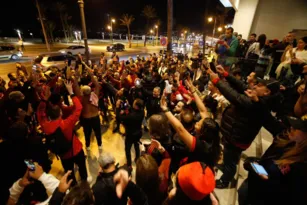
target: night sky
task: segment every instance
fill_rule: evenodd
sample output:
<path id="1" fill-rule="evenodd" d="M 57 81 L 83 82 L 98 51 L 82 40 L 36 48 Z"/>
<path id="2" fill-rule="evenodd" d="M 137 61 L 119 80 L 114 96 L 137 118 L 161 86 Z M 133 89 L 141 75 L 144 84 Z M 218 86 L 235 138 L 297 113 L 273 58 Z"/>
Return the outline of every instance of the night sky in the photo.
<path id="1" fill-rule="evenodd" d="M 106 29 L 108 19 L 107 14 L 117 19 L 117 23 L 114 28 L 115 32 L 120 29 L 125 30 L 125 26 L 119 26 L 119 19 L 123 13 L 131 14 L 136 18 L 132 25 L 133 32 L 140 33 L 145 29 L 146 20 L 144 16 L 142 16 L 142 11 L 145 5 L 151 5 L 156 9 L 157 17 L 162 23 L 161 28 L 162 32 L 166 32 L 167 20 L 167 0 L 84 0 L 85 4 L 85 9 L 87 28 L 89 37 L 95 37 L 99 31 Z M 20 29 L 25 37 L 31 32 L 36 36 L 40 35 L 41 28 L 38 19 L 38 15 L 34 0 L 7 0 L 2 2 L 0 16 L 1 20 L 0 33 L 0 37 L 17 35 L 15 29 Z M 179 26 L 187 27 L 196 32 L 201 31 L 204 20 L 204 13 L 206 5 L 206 0 L 174 0 L 174 31 Z M 62 35 L 59 14 L 53 7 L 53 5 L 56 1 L 60 1 L 67 5 L 67 13 L 72 17 L 69 23 L 73 25 L 76 29 L 81 30 L 79 8 L 77 0 L 39 0 L 43 8 L 45 7 L 45 15 L 47 20 L 56 22 L 56 30 L 55 35 L 59 36 Z M 209 0 L 209 12 L 213 12 L 215 7 L 220 2 L 217 0 Z M 234 12 L 230 12 L 229 16 L 233 16 Z M 151 23 L 153 26 L 155 21 Z"/>

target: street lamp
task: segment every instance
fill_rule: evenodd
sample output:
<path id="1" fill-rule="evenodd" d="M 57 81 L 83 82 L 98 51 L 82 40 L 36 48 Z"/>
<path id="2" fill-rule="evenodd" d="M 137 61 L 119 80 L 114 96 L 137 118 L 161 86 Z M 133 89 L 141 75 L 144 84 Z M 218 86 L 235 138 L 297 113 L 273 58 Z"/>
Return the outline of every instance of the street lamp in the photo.
<path id="1" fill-rule="evenodd" d="M 85 53 L 86 63 L 90 62 L 89 61 L 89 50 L 87 38 L 87 34 L 85 18 L 84 11 L 84 1 L 82 0 L 78 0 L 78 3 L 80 8 L 80 12 L 82 27 L 83 37 L 85 49 Z"/>
<path id="2" fill-rule="evenodd" d="M 112 44 L 114 42 L 113 37 L 113 23 L 115 23 L 115 19 L 113 19 L 115 18 L 111 19 L 110 25 L 112 26 L 108 26 L 108 28 L 111 32 L 111 36 Z M 109 29 L 109 27 L 110 27 L 110 28 Z"/>
<path id="3" fill-rule="evenodd" d="M 19 29 L 16 29 L 16 31 L 20 40 L 21 40 L 21 33 Z"/>
<path id="4" fill-rule="evenodd" d="M 227 24 L 226 26 L 225 24 L 225 29 L 228 28 Z"/>
<path id="5" fill-rule="evenodd" d="M 159 29 L 158 25 L 155 25 L 156 31 L 157 29 L 156 36 L 156 40 L 157 40 L 156 44 L 158 45 L 158 35 Z"/>
<path id="6" fill-rule="evenodd" d="M 152 28 L 150 31 L 151 34 L 152 44 L 154 44 L 153 38 L 153 34 L 154 32 Z"/>
<path id="7" fill-rule="evenodd" d="M 213 29 L 211 43 L 211 47 L 213 44 L 213 39 L 215 35 L 216 25 L 216 18 L 214 18 L 214 24 Z M 208 20 L 208 22 L 212 22 L 213 21 L 213 17 L 209 17 Z"/>
<path id="8" fill-rule="evenodd" d="M 220 32 L 224 29 L 222 27 L 218 27 L 218 31 Z"/>

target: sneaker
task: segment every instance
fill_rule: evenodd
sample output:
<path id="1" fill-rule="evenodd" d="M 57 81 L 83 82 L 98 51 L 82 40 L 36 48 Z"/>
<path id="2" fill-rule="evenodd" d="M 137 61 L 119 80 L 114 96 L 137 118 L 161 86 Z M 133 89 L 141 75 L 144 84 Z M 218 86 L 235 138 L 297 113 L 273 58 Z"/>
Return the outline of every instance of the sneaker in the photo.
<path id="1" fill-rule="evenodd" d="M 93 179 L 91 175 L 90 174 L 87 178 L 87 182 L 90 184 L 91 183 Z"/>
<path id="2" fill-rule="evenodd" d="M 98 146 L 99 152 L 101 155 L 102 151 L 102 146 Z"/>
<path id="3" fill-rule="evenodd" d="M 88 147 L 86 148 L 87 152 L 90 152 L 91 151 L 90 147 Z"/>
<path id="4" fill-rule="evenodd" d="M 219 179 L 217 180 L 216 181 L 216 188 L 221 189 L 227 188 L 229 186 L 229 182 L 224 182 L 220 179 Z"/>

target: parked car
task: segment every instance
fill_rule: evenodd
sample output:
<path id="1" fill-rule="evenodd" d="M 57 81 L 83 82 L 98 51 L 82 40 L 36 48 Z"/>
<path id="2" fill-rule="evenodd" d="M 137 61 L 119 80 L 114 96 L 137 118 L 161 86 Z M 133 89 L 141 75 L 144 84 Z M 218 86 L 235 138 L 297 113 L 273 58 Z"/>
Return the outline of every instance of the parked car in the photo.
<path id="1" fill-rule="evenodd" d="M 6 45 L 0 45 L 0 59 L 5 59 L 16 60 L 20 59 L 23 55 L 23 52 L 18 50 L 16 50 L 14 46 Z"/>
<path id="2" fill-rule="evenodd" d="M 107 51 L 111 52 L 112 51 L 124 51 L 125 50 L 125 46 L 123 44 L 119 43 L 114 43 L 114 44 L 107 46 Z"/>
<path id="3" fill-rule="evenodd" d="M 83 46 L 69 46 L 68 48 L 59 50 L 60 53 L 72 55 L 78 55 L 79 53 L 83 55 L 85 54 L 85 47 Z M 89 53 L 91 53 L 91 49 L 89 47 Z"/>
<path id="4" fill-rule="evenodd" d="M 45 72 L 51 68 L 57 68 L 57 69 L 61 70 L 66 66 L 65 63 L 66 60 L 70 59 L 75 62 L 75 58 L 70 55 L 62 54 L 64 53 L 54 52 L 49 52 L 47 53 L 43 53 L 37 56 L 33 61 L 33 65 L 32 69 L 36 71 L 37 67 L 41 68 L 43 72 Z"/>

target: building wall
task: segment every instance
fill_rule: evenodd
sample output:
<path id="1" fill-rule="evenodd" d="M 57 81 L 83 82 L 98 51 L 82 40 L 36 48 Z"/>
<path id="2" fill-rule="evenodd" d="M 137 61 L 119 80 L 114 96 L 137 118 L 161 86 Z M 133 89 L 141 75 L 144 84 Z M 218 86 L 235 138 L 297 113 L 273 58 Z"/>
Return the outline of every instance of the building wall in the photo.
<path id="1" fill-rule="evenodd" d="M 242 36 L 245 40 L 249 36 L 252 24 L 253 24 L 254 15 L 255 15 L 258 3 L 261 0 L 240 0 L 238 7 L 238 9 L 236 12 L 234 20 L 233 25 L 234 30 L 240 34 L 242 34 Z"/>
<path id="2" fill-rule="evenodd" d="M 287 32 L 291 31 L 294 29 L 307 29 L 307 0 L 259 0 L 258 6 L 255 14 L 253 22 L 251 28 L 250 33 L 262 34 L 262 33 L 266 34 L 269 39 L 277 38 L 281 40 L 285 36 Z M 239 9 L 240 12 L 240 6 Z"/>

